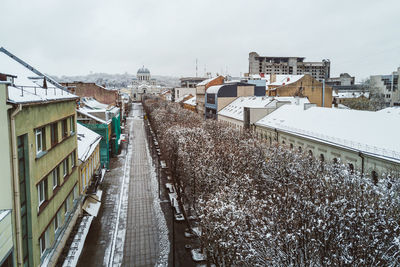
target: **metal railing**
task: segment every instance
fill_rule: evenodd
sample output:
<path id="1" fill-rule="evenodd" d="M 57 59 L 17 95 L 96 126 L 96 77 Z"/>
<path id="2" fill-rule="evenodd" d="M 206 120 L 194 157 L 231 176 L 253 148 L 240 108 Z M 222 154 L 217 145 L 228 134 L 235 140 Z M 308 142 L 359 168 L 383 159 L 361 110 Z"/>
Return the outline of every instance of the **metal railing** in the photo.
<path id="1" fill-rule="evenodd" d="M 400 160 L 400 152 L 388 149 L 383 148 L 362 143 L 345 139 L 318 133 L 284 125 L 278 123 L 277 126 L 282 129 L 289 132 L 305 135 L 312 138 L 319 139 L 323 141 L 326 141 L 343 146 L 353 149 L 369 153 L 374 154 L 378 156 L 384 156 L 390 158 L 397 159 L 395 160 Z"/>

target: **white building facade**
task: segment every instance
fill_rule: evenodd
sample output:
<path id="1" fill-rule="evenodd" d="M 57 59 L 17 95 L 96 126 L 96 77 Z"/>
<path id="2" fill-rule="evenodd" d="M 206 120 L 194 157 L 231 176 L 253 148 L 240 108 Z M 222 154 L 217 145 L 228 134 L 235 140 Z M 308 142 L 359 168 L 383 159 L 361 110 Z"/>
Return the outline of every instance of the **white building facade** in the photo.
<path id="1" fill-rule="evenodd" d="M 136 79 L 133 80 L 132 85 L 132 100 L 135 101 L 141 101 L 144 94 L 156 95 L 161 92 L 161 87 L 157 84 L 157 80 L 153 78 L 151 78 L 151 74 L 149 70 L 143 66 L 143 67 L 138 70 Z"/>

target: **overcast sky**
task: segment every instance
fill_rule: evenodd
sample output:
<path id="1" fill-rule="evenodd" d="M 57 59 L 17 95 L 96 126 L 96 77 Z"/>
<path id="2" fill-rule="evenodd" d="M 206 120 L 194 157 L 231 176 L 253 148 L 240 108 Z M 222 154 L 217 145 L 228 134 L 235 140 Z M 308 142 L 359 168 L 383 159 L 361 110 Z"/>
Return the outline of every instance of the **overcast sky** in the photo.
<path id="1" fill-rule="evenodd" d="M 196 1 L 184 0 L 52 0 L 0 0 L 0 45 L 47 73 L 57 75 L 81 75 L 93 72 L 120 73 L 135 73 L 142 64 L 148 67 L 153 74 L 179 76 L 195 76 L 196 57 L 198 59 L 199 75 L 203 75 L 205 69 L 209 72 L 228 73 L 235 76 L 248 71 L 248 52 L 255 51 L 264 56 L 303 56 L 308 61 L 320 61 L 325 58 L 331 60 L 331 77 L 347 71 L 359 80 L 373 74 L 388 74 L 400 66 L 400 0 L 295 0 L 291 1 L 247 0 L 201 0 Z"/>

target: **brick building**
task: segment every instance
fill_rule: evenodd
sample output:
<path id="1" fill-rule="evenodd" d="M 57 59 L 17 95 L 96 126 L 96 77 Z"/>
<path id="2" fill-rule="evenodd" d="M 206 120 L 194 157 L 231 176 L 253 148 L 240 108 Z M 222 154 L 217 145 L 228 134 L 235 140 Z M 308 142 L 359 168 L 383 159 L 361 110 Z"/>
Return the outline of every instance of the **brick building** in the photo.
<path id="1" fill-rule="evenodd" d="M 118 90 L 109 90 L 102 86 L 96 85 L 95 83 L 79 82 L 73 82 L 71 83 L 62 83 L 62 85 L 67 87 L 70 92 L 81 97 L 93 97 L 98 101 L 102 103 L 111 105 L 118 106 L 119 102 L 119 97 Z"/>

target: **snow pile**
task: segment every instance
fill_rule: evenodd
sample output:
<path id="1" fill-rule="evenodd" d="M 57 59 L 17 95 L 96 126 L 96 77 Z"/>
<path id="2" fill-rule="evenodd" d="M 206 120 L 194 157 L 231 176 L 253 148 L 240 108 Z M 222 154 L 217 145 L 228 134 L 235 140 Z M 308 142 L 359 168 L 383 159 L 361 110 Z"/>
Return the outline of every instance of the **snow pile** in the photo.
<path id="1" fill-rule="evenodd" d="M 74 267 L 76 266 L 81 253 L 88 233 L 94 216 L 84 216 L 82 219 L 81 223 L 80 223 L 78 231 L 75 236 L 68 252 L 68 254 L 63 264 L 63 267 Z"/>
<path id="2" fill-rule="evenodd" d="M 155 212 L 156 219 L 158 231 L 159 245 L 159 257 L 157 261 L 156 266 L 168 266 L 168 257 L 170 249 L 170 244 L 168 236 L 169 233 L 165 218 L 161 208 L 158 196 L 158 182 L 157 177 L 150 153 L 147 145 L 146 146 L 146 150 L 149 167 L 150 165 L 150 170 L 151 184 L 153 196 L 153 208 Z M 146 143 L 147 144 L 147 140 Z"/>
<path id="3" fill-rule="evenodd" d="M 121 180 L 121 188 L 117 212 L 116 227 L 115 225 L 113 236 L 108 266 L 121 266 L 123 261 L 125 238 L 126 233 L 127 215 L 129 196 L 130 169 L 133 147 L 132 149 L 133 138 L 133 134 L 126 151 L 124 168 L 123 173 Z M 133 122 L 130 125 L 130 133 L 133 133 Z"/>

